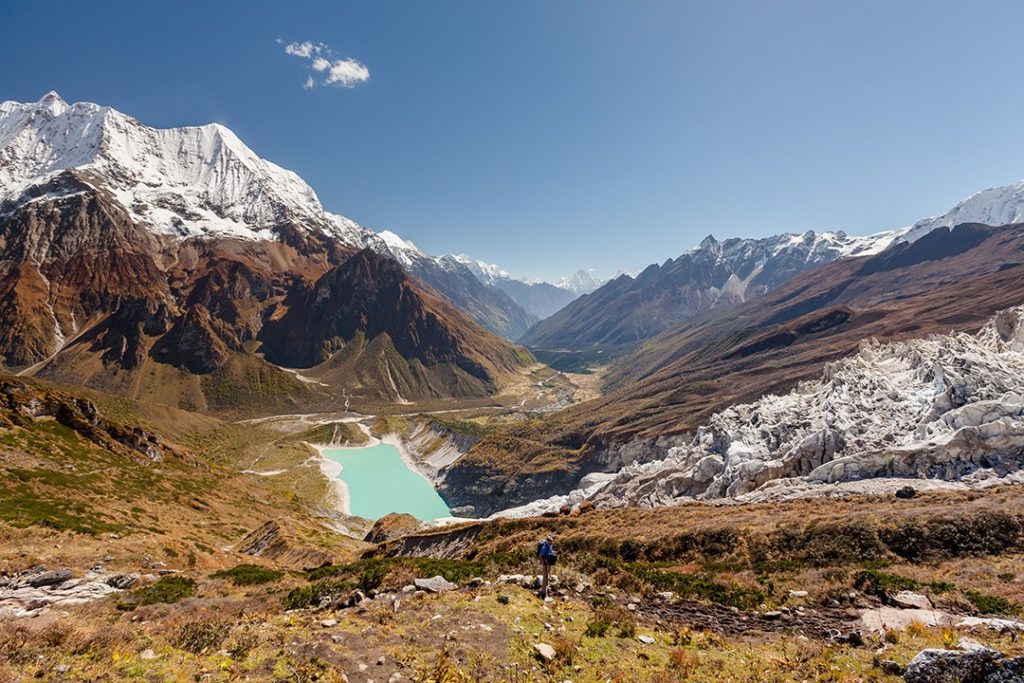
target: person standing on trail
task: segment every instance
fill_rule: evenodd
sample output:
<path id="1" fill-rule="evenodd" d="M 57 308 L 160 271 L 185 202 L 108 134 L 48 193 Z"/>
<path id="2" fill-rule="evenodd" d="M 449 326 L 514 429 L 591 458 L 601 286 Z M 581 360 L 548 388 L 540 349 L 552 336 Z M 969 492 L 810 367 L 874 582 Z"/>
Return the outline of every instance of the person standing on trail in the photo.
<path id="1" fill-rule="evenodd" d="M 542 568 L 542 575 L 541 596 L 546 599 L 548 594 L 550 567 L 555 564 L 557 557 L 554 548 L 554 536 L 550 535 L 538 543 L 538 557 L 541 562 Z"/>

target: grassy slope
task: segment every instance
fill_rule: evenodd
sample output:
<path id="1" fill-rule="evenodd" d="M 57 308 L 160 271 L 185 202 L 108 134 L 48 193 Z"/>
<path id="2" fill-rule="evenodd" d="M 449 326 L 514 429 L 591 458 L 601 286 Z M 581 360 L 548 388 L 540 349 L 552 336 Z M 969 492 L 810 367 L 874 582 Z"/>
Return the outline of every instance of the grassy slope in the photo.
<path id="1" fill-rule="evenodd" d="M 10 428 L 0 428 L 0 521 L 5 541 L 0 546 L 0 568 L 16 570 L 37 562 L 63 562 L 79 567 L 110 553 L 117 562 L 133 569 L 146 555 L 183 569 L 198 566 L 221 566 L 239 561 L 227 548 L 268 519 L 279 520 L 302 541 L 338 557 L 349 556 L 359 545 L 325 531 L 327 484 L 314 465 L 301 466 L 312 454 L 303 444 L 276 440 L 279 435 L 161 406 L 142 404 L 85 391 L 76 393 L 94 399 L 104 419 L 112 423 L 140 426 L 157 434 L 184 455 L 151 462 L 106 449 L 52 418 L 43 418 Z M 239 473 L 244 468 L 271 458 L 290 471 L 276 477 L 258 477 Z M 42 392 L 55 390 L 51 385 L 33 383 Z"/>

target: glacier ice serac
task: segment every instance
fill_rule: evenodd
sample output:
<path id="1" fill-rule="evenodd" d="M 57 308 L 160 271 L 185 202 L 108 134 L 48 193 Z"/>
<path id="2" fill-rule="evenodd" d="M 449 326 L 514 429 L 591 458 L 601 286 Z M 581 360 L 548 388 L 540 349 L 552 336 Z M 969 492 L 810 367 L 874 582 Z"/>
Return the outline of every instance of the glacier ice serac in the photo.
<path id="1" fill-rule="evenodd" d="M 855 356 L 828 365 L 819 379 L 804 383 L 785 395 L 766 395 L 754 403 L 732 406 L 712 416 L 688 444 L 670 449 L 667 459 L 625 467 L 593 496 L 594 504 L 605 507 L 670 505 L 697 499 L 749 501 L 859 491 L 885 490 L 900 484 L 975 486 L 1020 478 L 1024 459 L 1024 306 L 999 313 L 977 334 L 960 333 L 885 344 L 867 340 Z"/>

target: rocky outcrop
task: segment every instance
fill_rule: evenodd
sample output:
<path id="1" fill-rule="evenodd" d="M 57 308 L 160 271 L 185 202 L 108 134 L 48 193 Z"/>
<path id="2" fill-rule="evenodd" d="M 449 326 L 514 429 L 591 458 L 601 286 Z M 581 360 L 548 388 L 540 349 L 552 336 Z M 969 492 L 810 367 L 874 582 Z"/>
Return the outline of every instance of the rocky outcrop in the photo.
<path id="1" fill-rule="evenodd" d="M 171 457 L 194 463 L 194 458 L 184 449 L 167 441 L 158 435 L 140 426 L 115 424 L 103 419 L 96 405 L 90 401 L 61 391 L 39 388 L 20 380 L 11 378 L 0 380 L 0 427 L 28 426 L 32 422 L 44 419 L 53 419 L 103 448 L 143 462 L 152 462 Z"/>
<path id="2" fill-rule="evenodd" d="M 272 560 L 277 564 L 306 569 L 318 567 L 331 562 L 333 558 L 325 552 L 304 546 L 296 542 L 288 531 L 275 520 L 269 520 L 250 532 L 236 545 L 235 550 L 242 554 Z"/>
<path id="3" fill-rule="evenodd" d="M 401 537 L 420 530 L 424 524 L 411 515 L 403 513 L 391 513 L 377 520 L 364 539 L 367 543 L 381 543 Z"/>
<path id="4" fill-rule="evenodd" d="M 805 383 L 785 395 L 768 395 L 753 403 L 733 406 L 713 415 L 688 444 L 671 448 L 665 460 L 628 466 L 593 498 L 598 506 L 674 504 L 687 499 L 735 498 L 770 485 L 827 484 L 875 478 L 974 480 L 1007 476 L 1024 468 L 1024 307 L 1001 312 L 978 334 L 941 335 L 888 345 L 868 340 L 856 356 L 828 365 L 821 379 Z"/>
<path id="5" fill-rule="evenodd" d="M 443 559 L 462 559 L 471 550 L 476 539 L 485 526 L 481 523 L 471 523 L 462 525 L 410 534 L 382 544 L 368 553 L 369 556 L 404 557 L 429 557 Z"/>
<path id="6" fill-rule="evenodd" d="M 1024 657 L 1012 658 L 994 650 L 975 645 L 969 645 L 959 650 L 927 649 L 917 654 L 908 665 L 904 674 L 904 680 L 908 683 L 1010 683 L 1024 680 Z"/>
<path id="7" fill-rule="evenodd" d="M 10 577 L 0 577 L 0 616 L 24 617 L 35 616 L 51 607 L 66 607 L 93 601 L 121 591 L 133 585 L 138 579 L 137 574 L 132 582 L 123 578 L 130 575 L 111 574 L 99 569 L 91 570 L 76 579 L 70 569 L 47 570 L 40 565 Z"/>

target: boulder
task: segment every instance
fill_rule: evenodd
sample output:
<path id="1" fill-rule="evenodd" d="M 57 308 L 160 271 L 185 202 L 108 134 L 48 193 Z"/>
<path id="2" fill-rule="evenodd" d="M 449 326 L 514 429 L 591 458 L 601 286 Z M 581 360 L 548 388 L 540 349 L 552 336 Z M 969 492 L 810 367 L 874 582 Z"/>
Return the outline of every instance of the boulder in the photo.
<path id="1" fill-rule="evenodd" d="M 540 642 L 533 645 L 538 656 L 543 660 L 547 662 L 550 662 L 554 660 L 556 656 L 556 650 L 549 644 Z"/>
<path id="2" fill-rule="evenodd" d="M 124 590 L 129 588 L 136 584 L 140 579 L 140 575 L 137 573 L 131 573 L 127 574 L 118 574 L 111 576 L 106 579 L 106 584 L 119 590 Z"/>
<path id="3" fill-rule="evenodd" d="M 902 590 L 891 596 L 891 601 L 895 606 L 906 609 L 914 609 L 929 610 L 933 607 L 931 601 L 925 596 L 919 593 L 905 590 Z"/>
<path id="4" fill-rule="evenodd" d="M 1010 658 L 999 652 L 985 648 L 972 648 L 966 651 L 961 650 L 926 649 L 922 651 L 911 660 L 904 674 L 904 678 L 907 683 L 1009 683 L 1024 680 L 1024 657 Z"/>
<path id="5" fill-rule="evenodd" d="M 72 573 L 70 569 L 61 569 L 59 570 L 47 571 L 27 577 L 24 582 L 30 586 L 34 587 L 51 586 L 60 584 L 72 578 Z"/>
<path id="6" fill-rule="evenodd" d="M 916 489 L 910 486 L 904 486 L 900 488 L 895 492 L 896 498 L 903 499 L 910 499 L 916 496 L 917 492 Z"/>
<path id="7" fill-rule="evenodd" d="M 414 579 L 414 585 L 418 588 L 433 593 L 439 593 L 456 589 L 456 585 L 446 580 L 440 575 L 426 579 Z"/>
<path id="8" fill-rule="evenodd" d="M 637 636 L 637 640 L 642 643 L 648 645 L 652 645 L 656 642 L 654 638 L 650 636 L 646 635 Z"/>

